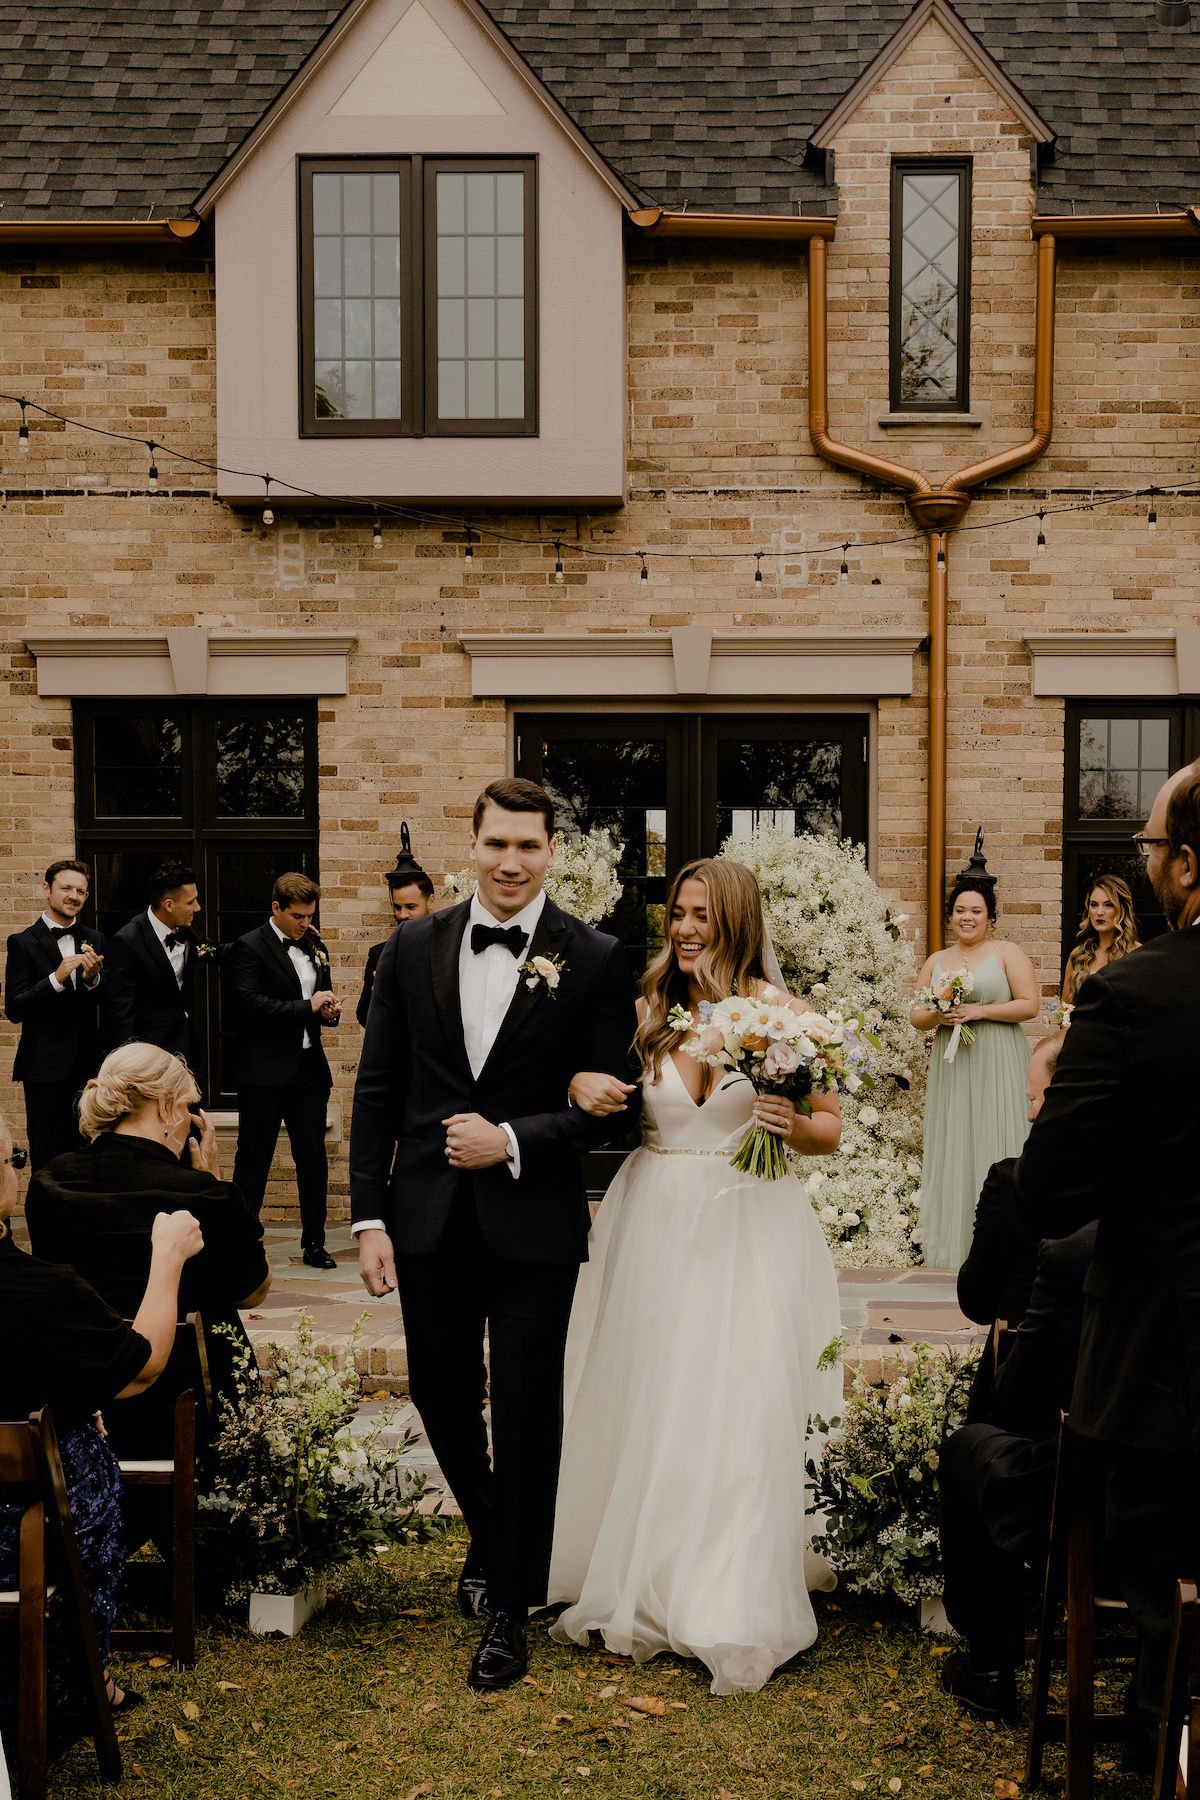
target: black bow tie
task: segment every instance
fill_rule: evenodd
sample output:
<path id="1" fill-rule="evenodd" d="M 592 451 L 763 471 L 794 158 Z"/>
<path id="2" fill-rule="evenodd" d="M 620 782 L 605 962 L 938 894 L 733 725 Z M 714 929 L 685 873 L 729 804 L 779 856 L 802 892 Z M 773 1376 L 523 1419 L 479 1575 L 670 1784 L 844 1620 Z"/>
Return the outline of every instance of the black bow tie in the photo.
<path id="1" fill-rule="evenodd" d="M 518 926 L 503 927 L 499 926 L 489 927 L 480 923 L 474 923 L 471 932 L 471 949 L 476 955 L 492 945 L 498 945 L 509 950 L 514 957 L 522 957 L 527 940 L 527 933 Z"/>
<path id="2" fill-rule="evenodd" d="M 164 948 L 169 951 L 174 948 L 186 942 L 185 938 L 181 932 L 172 931 L 166 935 L 163 941 Z"/>
<path id="3" fill-rule="evenodd" d="M 75 936 L 75 929 L 72 925 L 65 927 L 48 927 L 50 934 L 56 941 L 67 935 Z"/>
<path id="4" fill-rule="evenodd" d="M 291 946 L 298 949 L 311 960 L 315 961 L 316 956 L 319 945 L 318 940 L 312 934 L 308 934 L 297 940 L 291 940 Z"/>

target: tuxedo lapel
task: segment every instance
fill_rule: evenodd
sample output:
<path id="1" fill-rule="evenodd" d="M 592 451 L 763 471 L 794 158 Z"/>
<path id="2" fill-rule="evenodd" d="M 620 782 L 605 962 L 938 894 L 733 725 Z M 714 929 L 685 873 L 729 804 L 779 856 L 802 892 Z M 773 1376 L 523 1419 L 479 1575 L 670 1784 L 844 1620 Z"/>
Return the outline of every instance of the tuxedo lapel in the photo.
<path id="1" fill-rule="evenodd" d="M 455 908 L 433 915 L 431 969 L 434 998 L 447 1040 L 469 1069 L 467 1062 L 459 985 L 459 960 L 463 938 L 470 912 L 470 902 L 466 901 Z"/>
<path id="2" fill-rule="evenodd" d="M 57 939 L 53 936 L 43 919 L 39 917 L 30 928 L 30 933 L 47 960 L 50 971 L 54 971 L 62 959 Z"/>
<path id="3" fill-rule="evenodd" d="M 144 912 L 138 919 L 138 928 L 143 945 L 155 967 L 168 976 L 174 989 L 178 992 L 178 985 L 171 961 L 161 941 L 151 925 L 147 916 Z"/>
<path id="4" fill-rule="evenodd" d="M 530 988 L 526 975 L 522 974 L 479 1077 L 481 1082 L 495 1057 L 502 1053 L 529 1017 L 540 1007 L 555 1003 L 540 979 Z M 539 955 L 563 958 L 572 935 L 571 926 L 566 917 L 547 900 L 522 961 L 528 961 Z"/>
<path id="5" fill-rule="evenodd" d="M 260 936 L 263 945 L 286 972 L 298 995 L 303 995 L 303 990 L 299 975 L 292 961 L 287 947 L 282 942 L 269 924 L 265 924 L 261 929 Z"/>

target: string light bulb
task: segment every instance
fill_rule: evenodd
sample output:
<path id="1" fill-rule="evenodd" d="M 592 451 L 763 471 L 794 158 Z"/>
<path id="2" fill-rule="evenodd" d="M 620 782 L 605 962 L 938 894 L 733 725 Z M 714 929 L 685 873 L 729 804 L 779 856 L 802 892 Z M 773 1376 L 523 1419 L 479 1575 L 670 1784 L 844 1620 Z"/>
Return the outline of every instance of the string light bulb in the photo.
<path id="1" fill-rule="evenodd" d="M 936 564 L 938 572 L 944 572 L 946 568 L 946 559 L 944 549 L 940 544 L 936 556 Z"/>
<path id="2" fill-rule="evenodd" d="M 640 551 L 636 553 L 639 557 L 641 565 L 640 572 L 640 580 L 646 583 L 649 579 L 648 565 L 646 554 Z"/>
<path id="3" fill-rule="evenodd" d="M 159 472 L 155 460 L 155 451 L 157 447 L 154 440 L 147 440 L 147 447 L 150 458 L 147 481 L 149 493 L 156 493 L 158 489 Z"/>
<path id="4" fill-rule="evenodd" d="M 1038 515 L 1039 527 L 1036 540 L 1036 548 L 1039 554 L 1044 554 L 1046 547 L 1046 540 L 1044 528 L 1045 516 L 1044 511 L 1039 511 Z"/>
<path id="5" fill-rule="evenodd" d="M 1152 489 L 1150 502 L 1147 514 L 1147 528 L 1149 533 L 1154 533 L 1157 528 L 1157 512 L 1155 502 L 1153 496 L 1156 491 Z"/>
<path id="6" fill-rule="evenodd" d="M 556 584 L 563 584 L 565 580 L 565 573 L 562 558 L 562 540 L 555 540 L 555 546 L 556 558 L 554 570 L 554 580 Z"/>
<path id="7" fill-rule="evenodd" d="M 377 550 L 382 549 L 383 545 L 383 537 L 381 523 L 377 517 L 373 522 L 372 530 L 373 542 L 373 548 Z"/>
<path id="8" fill-rule="evenodd" d="M 275 514 L 270 503 L 269 490 L 272 478 L 268 475 L 264 475 L 264 505 L 262 515 L 262 523 L 267 526 L 272 526 L 275 521 Z"/>
<path id="9" fill-rule="evenodd" d="M 472 528 L 469 524 L 465 526 L 466 540 L 464 554 L 464 562 L 469 567 L 473 564 L 474 556 L 474 534 Z"/>
<path id="10" fill-rule="evenodd" d="M 842 549 L 842 559 L 839 568 L 837 580 L 840 585 L 844 585 L 848 580 L 849 571 L 847 557 L 849 546 L 849 542 L 843 544 Z"/>
<path id="11" fill-rule="evenodd" d="M 761 585 L 763 580 L 761 565 L 763 552 L 759 552 L 755 554 L 755 565 L 754 580 L 755 584 Z"/>
<path id="12" fill-rule="evenodd" d="M 21 410 L 21 419 L 18 432 L 18 448 L 20 452 L 27 453 L 29 449 L 29 441 L 30 437 L 29 428 L 26 417 L 26 401 L 22 398 L 18 403 Z"/>

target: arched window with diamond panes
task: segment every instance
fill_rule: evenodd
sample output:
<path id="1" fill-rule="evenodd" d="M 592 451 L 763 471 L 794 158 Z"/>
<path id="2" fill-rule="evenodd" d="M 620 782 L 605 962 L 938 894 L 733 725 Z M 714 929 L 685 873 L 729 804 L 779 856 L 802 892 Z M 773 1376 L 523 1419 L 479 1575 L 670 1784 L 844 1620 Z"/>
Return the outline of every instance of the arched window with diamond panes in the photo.
<path id="1" fill-rule="evenodd" d="M 892 172 L 890 298 L 890 404 L 893 411 L 967 411 L 969 403 L 970 162 L 963 159 L 895 160 Z"/>

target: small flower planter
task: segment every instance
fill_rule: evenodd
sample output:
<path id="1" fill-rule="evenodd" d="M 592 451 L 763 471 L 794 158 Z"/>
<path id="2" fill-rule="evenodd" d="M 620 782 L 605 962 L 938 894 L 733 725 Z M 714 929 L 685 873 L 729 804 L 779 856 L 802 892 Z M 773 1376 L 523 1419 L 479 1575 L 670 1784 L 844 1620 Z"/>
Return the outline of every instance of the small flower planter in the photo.
<path id="1" fill-rule="evenodd" d="M 922 1631 L 937 1634 L 952 1634 L 953 1628 L 948 1621 L 942 1597 L 933 1597 L 919 1600 L 919 1623 Z"/>
<path id="2" fill-rule="evenodd" d="M 278 1634 L 294 1638 L 313 1614 L 323 1609 L 327 1598 L 326 1579 L 318 1576 L 307 1588 L 288 1594 L 254 1591 L 249 1594 L 249 1629 L 259 1635 Z"/>

